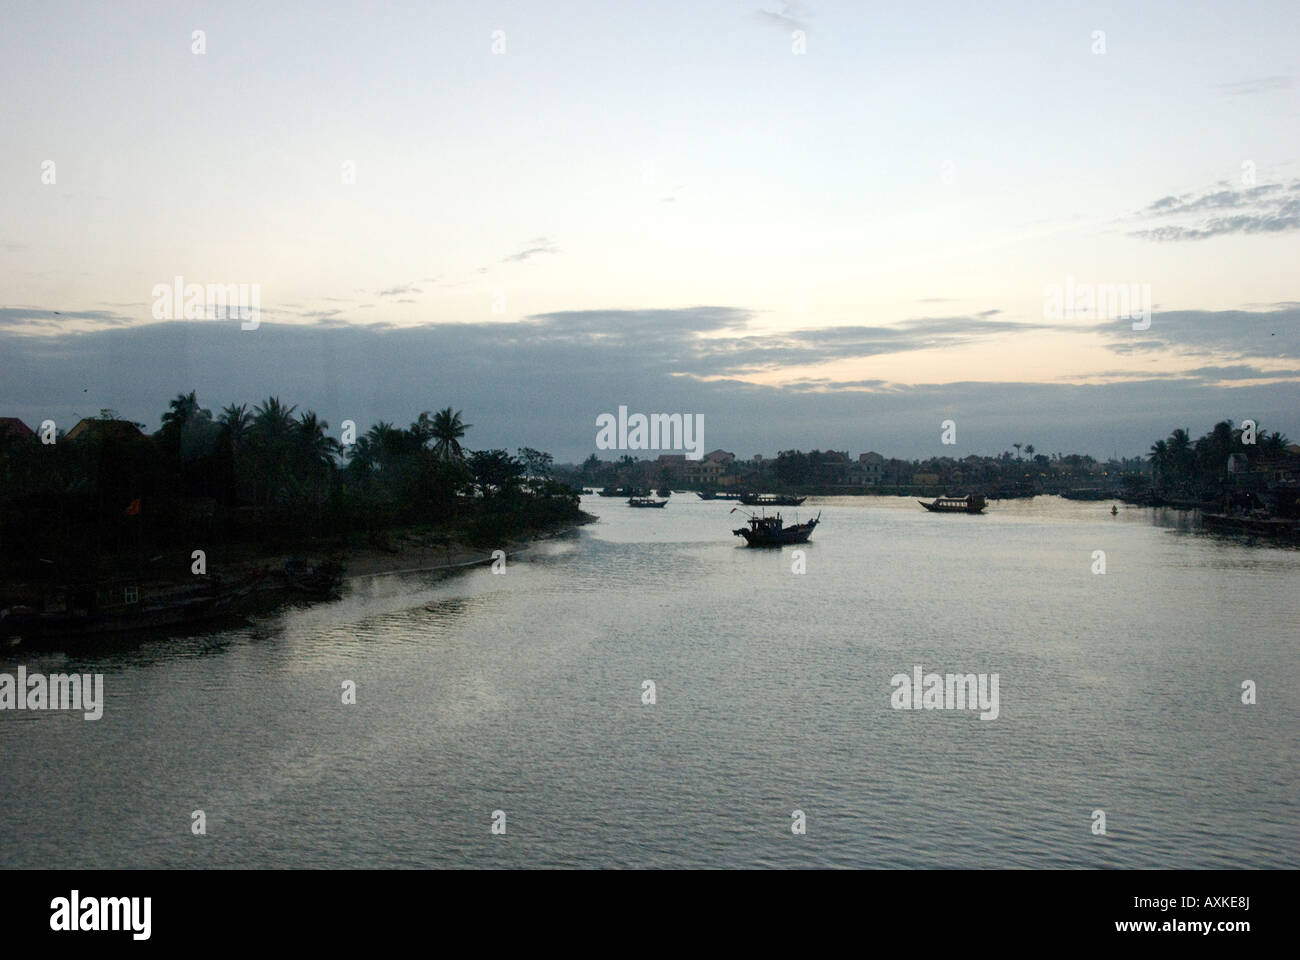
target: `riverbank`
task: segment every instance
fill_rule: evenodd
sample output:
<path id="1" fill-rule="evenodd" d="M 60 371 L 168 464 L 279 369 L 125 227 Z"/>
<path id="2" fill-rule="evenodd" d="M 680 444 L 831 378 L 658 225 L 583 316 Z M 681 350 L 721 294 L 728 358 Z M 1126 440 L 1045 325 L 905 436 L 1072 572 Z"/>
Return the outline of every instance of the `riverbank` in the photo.
<path id="1" fill-rule="evenodd" d="M 598 517 L 585 513 L 580 519 L 560 522 L 551 527 L 509 540 L 490 548 L 454 540 L 443 534 L 409 531 L 388 536 L 384 542 L 367 546 L 343 555 L 345 581 L 369 577 L 454 569 L 491 563 L 495 550 L 503 550 L 508 559 L 528 550 L 535 544 L 568 536 L 578 527 L 595 521 Z"/>
<path id="2" fill-rule="evenodd" d="M 370 577 L 456 569 L 491 563 L 494 551 L 503 550 L 508 558 L 529 550 L 534 544 L 570 535 L 577 527 L 596 521 L 596 516 L 583 512 L 577 517 L 518 531 L 489 546 L 464 526 L 410 527 L 377 532 L 362 540 L 307 540 L 273 545 L 227 544 L 203 551 L 203 574 L 194 572 L 198 562 L 191 553 L 183 556 L 159 555 L 143 563 L 127 557 L 100 557 L 98 581 L 129 582 L 139 588 L 140 597 L 160 599 L 192 589 L 201 577 L 233 584 L 264 571 L 279 571 L 290 558 L 300 558 L 316 564 L 330 558 L 344 565 L 344 582 Z M 45 593 L 64 584 L 12 577 L 0 580 L 0 607 L 12 604 L 39 605 Z M 101 573 L 115 570 L 111 577 Z"/>

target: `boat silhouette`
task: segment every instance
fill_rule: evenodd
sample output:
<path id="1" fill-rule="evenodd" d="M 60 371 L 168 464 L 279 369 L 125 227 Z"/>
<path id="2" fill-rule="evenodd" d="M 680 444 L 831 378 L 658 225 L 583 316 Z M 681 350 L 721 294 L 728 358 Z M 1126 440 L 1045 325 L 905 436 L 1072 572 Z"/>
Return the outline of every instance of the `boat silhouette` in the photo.
<path id="1" fill-rule="evenodd" d="M 733 530 L 733 535 L 744 537 L 748 546 L 777 546 L 807 542 L 820 520 L 820 511 L 816 518 L 801 524 L 785 526 L 779 513 L 774 516 L 748 515 L 749 526 Z M 733 508 L 731 513 L 740 508 Z"/>

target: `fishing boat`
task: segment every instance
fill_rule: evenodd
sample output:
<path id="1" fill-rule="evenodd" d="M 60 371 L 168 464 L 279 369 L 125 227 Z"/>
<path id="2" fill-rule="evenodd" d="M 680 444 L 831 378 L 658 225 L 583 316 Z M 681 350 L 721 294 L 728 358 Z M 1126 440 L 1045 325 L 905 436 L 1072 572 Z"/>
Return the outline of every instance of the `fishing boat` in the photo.
<path id="1" fill-rule="evenodd" d="M 52 639 L 71 640 L 199 623 L 231 615 L 238 611 L 243 600 L 256 592 L 264 583 L 264 575 L 256 575 L 232 585 L 204 587 L 150 600 L 140 598 L 138 589 L 131 585 L 118 591 L 116 587 L 90 592 L 75 589 L 61 610 L 40 610 L 25 606 L 10 607 L 0 612 L 0 636 L 17 637 L 29 644 Z"/>
<path id="2" fill-rule="evenodd" d="M 768 494 L 744 493 L 739 498 L 741 503 L 748 506 L 799 506 L 806 500 L 806 496 L 799 496 Z"/>
<path id="3" fill-rule="evenodd" d="M 630 497 L 627 502 L 629 506 L 637 508 L 662 508 L 666 506 L 668 502 L 667 500 L 657 501 L 649 497 Z"/>
<path id="4" fill-rule="evenodd" d="M 927 511 L 941 513 L 955 513 L 980 514 L 986 507 L 985 497 L 977 495 L 969 495 L 965 497 L 951 497 L 941 496 L 930 502 L 918 501 Z"/>
<path id="5" fill-rule="evenodd" d="M 725 493 L 713 491 L 701 491 L 696 493 L 700 499 L 707 500 L 731 500 L 733 501 L 741 499 L 741 494 L 737 493 Z"/>
<path id="6" fill-rule="evenodd" d="M 749 547 L 778 546 L 807 542 L 820 520 L 820 511 L 816 518 L 804 523 L 785 526 L 779 513 L 774 516 L 748 515 L 748 526 L 733 530 L 733 535 L 743 537 Z M 739 508 L 733 508 L 732 512 Z"/>

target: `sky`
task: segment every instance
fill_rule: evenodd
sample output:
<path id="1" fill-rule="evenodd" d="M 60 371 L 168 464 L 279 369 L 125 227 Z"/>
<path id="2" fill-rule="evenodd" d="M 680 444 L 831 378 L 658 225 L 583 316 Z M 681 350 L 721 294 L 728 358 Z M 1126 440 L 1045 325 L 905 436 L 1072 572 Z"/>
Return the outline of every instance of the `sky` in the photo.
<path id="1" fill-rule="evenodd" d="M 1043 451 L 1136 454 L 1177 426 L 1199 434 L 1221 419 L 1251 419 L 1300 439 L 1300 94 L 1293 68 L 1300 9 L 1294 2 L 1070 4 L 662 2 L 654 3 L 10 3 L 0 55 L 0 415 L 62 425 L 109 407 L 154 428 L 169 397 L 194 388 L 212 409 L 278 394 L 332 423 L 410 422 L 421 409 L 464 408 L 471 448 L 536 446 L 573 461 L 594 451 L 597 415 L 618 410 L 703 414 L 706 443 L 744 455 L 820 447 L 917 457 L 938 454 L 941 420 L 957 422 L 957 453 L 998 453 L 1021 441 Z M 259 324 L 157 315 L 158 287 L 183 282 L 257 285 Z M 1066 293 L 1101 287 L 1133 295 L 1090 312 Z"/>

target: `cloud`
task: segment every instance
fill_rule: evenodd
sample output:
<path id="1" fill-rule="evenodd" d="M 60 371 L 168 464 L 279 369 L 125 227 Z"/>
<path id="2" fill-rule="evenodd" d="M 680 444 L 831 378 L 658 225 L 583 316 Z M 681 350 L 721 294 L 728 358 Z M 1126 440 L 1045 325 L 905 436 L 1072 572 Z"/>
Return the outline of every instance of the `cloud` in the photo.
<path id="1" fill-rule="evenodd" d="M 1263 370 L 1257 366 L 1244 364 L 1225 366 L 1206 366 L 1189 371 L 1187 375 L 1209 382 L 1237 380 L 1281 379 L 1300 379 L 1300 369 L 1289 369 L 1273 371 Z"/>
<path id="2" fill-rule="evenodd" d="M 69 311 L 24 307 L 2 307 L 0 311 L 0 329 L 31 332 L 46 331 L 55 332 L 59 331 L 74 332 L 99 328 L 124 326 L 135 322 L 134 318 L 112 311 L 93 310 L 89 311 Z"/>
<path id="3" fill-rule="evenodd" d="M 378 292 L 377 295 L 382 297 L 387 296 L 399 296 L 414 293 L 422 293 L 423 291 L 411 283 L 406 284 L 401 284 Z"/>
<path id="4" fill-rule="evenodd" d="M 1102 325 L 1101 332 L 1112 352 L 1128 355 L 1165 352 L 1187 356 L 1202 356 L 1223 358 L 1290 359 L 1300 360 L 1300 305 L 1289 304 L 1265 311 L 1169 311 L 1154 314 L 1149 329 L 1138 332 L 1132 331 L 1130 320 L 1119 320 Z"/>
<path id="5" fill-rule="evenodd" d="M 553 242 L 548 237 L 537 237 L 527 242 L 525 248 L 503 258 L 498 262 L 503 263 L 521 262 L 537 255 L 558 253 L 558 251 Z"/>
<path id="6" fill-rule="evenodd" d="M 1137 214 L 1139 218 L 1149 220 L 1160 218 L 1191 218 L 1190 222 L 1152 226 L 1130 232 L 1130 236 L 1161 242 L 1193 241 L 1234 234 L 1248 235 L 1277 233 L 1300 229 L 1300 180 L 1294 180 L 1289 184 L 1275 183 L 1243 188 L 1225 188 L 1199 194 L 1169 195 L 1153 202 Z M 1212 212 L 1221 214 L 1226 211 L 1239 211 L 1227 215 L 1203 216 Z"/>
<path id="7" fill-rule="evenodd" d="M 33 337 L 0 328 L 0 412 L 36 423 L 48 416 L 61 423 L 106 406 L 154 426 L 169 397 L 193 388 L 209 408 L 278 395 L 335 423 L 352 418 L 362 427 L 381 419 L 408 424 L 420 411 L 452 405 L 476 425 L 468 439 L 472 449 L 538 447 L 564 460 L 580 460 L 594 449 L 595 417 L 625 404 L 632 410 L 704 414 L 709 447 L 721 446 L 746 456 L 794 447 L 868 450 L 909 457 L 953 452 L 939 445 L 940 422 L 950 417 L 959 421 L 959 453 L 999 452 L 1020 439 L 1047 449 L 1108 454 L 1144 450 L 1173 426 L 1206 429 L 1219 419 L 1249 416 L 1292 435 L 1300 434 L 1300 389 L 1294 383 L 1260 384 L 1243 372 L 1211 368 L 1260 365 L 1263 361 L 1206 359 L 1202 374 L 1174 379 L 1162 376 L 1109 384 L 1021 383 L 901 384 L 814 374 L 777 387 L 738 381 L 727 359 L 770 360 L 774 353 L 833 358 L 874 348 L 907 349 L 917 340 L 1001 336 L 1036 326 L 974 316 L 917 318 L 895 327 L 861 326 L 768 334 L 749 328 L 758 315 L 734 306 L 694 306 L 677 309 L 580 311 L 549 314 L 522 321 L 361 326 L 327 318 L 313 324 L 262 324 L 257 331 L 240 331 L 239 325 L 179 321 L 94 330 L 73 336 Z M 1258 337 L 1275 344 L 1298 317 L 1275 311 L 1252 315 L 1239 312 L 1157 314 L 1143 338 L 1164 346 L 1236 344 L 1244 354 Z M 1122 340 L 1118 327 L 1097 329 L 1097 336 Z M 1209 380 L 1237 379 L 1231 388 Z"/>
<path id="8" fill-rule="evenodd" d="M 795 365 L 804 365 L 929 349 L 949 348 L 977 340 L 1042 330 L 1078 328 L 1073 326 L 1044 323 L 1023 323 L 988 319 L 997 309 L 974 315 L 916 318 L 891 326 L 841 326 L 806 329 L 788 332 L 705 339 L 694 344 L 695 357 L 683 364 L 685 371 L 699 375 L 718 373 L 737 375 Z"/>

